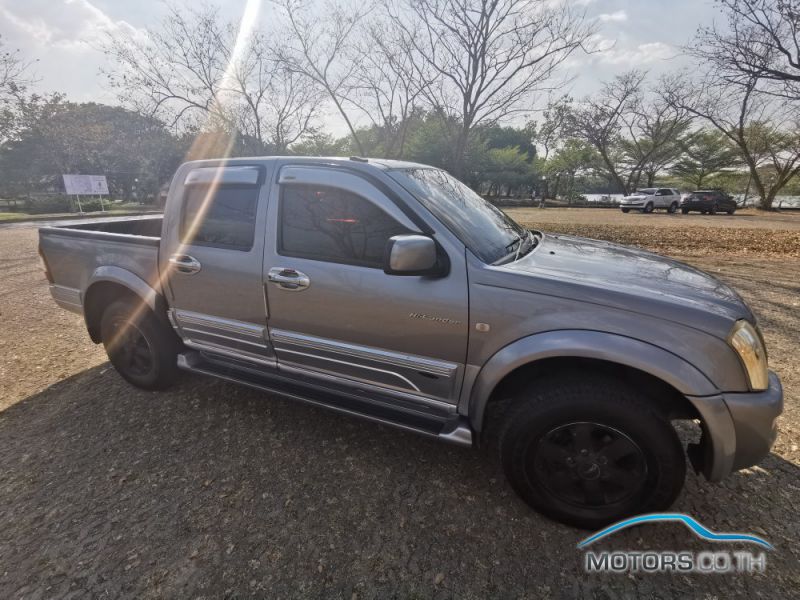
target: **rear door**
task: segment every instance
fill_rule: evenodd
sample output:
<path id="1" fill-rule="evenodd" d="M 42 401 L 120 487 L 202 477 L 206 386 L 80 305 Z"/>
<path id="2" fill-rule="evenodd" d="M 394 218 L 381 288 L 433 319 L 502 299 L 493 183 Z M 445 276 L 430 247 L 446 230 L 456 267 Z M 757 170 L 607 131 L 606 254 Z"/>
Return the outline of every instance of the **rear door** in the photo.
<path id="1" fill-rule="evenodd" d="M 656 195 L 656 206 L 662 208 L 668 208 L 674 199 L 672 195 L 672 190 L 667 188 L 662 188 L 657 190 Z"/>
<path id="2" fill-rule="evenodd" d="M 194 167 L 179 172 L 170 198 L 162 242 L 161 271 L 165 275 L 170 305 L 170 318 L 190 347 L 263 365 L 275 366 L 274 354 L 267 336 L 265 302 L 261 276 L 263 260 L 267 195 L 264 184 L 270 165 L 251 165 Z"/>
<path id="3" fill-rule="evenodd" d="M 341 168 L 286 165 L 280 171 L 271 196 L 279 201 L 270 203 L 269 223 L 277 223 L 277 235 L 266 244 L 264 272 L 269 308 L 269 328 L 280 369 L 377 390 L 413 400 L 423 398 L 455 404 L 460 386 L 467 349 L 468 305 L 464 246 L 455 246 L 453 240 L 431 233 L 448 255 L 451 266 L 447 277 L 391 276 L 382 271 L 382 256 L 388 238 L 396 234 L 419 233 L 422 228 L 387 195 L 391 192 L 373 180 Z"/>

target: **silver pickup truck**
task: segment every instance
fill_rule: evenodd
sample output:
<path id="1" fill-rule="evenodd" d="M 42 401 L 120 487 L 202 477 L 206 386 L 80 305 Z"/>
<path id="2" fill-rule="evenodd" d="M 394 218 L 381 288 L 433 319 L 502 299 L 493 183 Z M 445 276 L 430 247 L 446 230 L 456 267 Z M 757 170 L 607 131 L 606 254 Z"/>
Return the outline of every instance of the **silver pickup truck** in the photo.
<path id="1" fill-rule="evenodd" d="M 604 242 L 526 230 L 444 171 L 422 165 L 384 160 L 282 157 L 190 162 L 180 167 L 171 183 L 164 216 L 40 228 L 40 250 L 54 299 L 62 307 L 83 314 L 91 340 L 104 344 L 112 364 L 127 381 L 146 389 L 159 389 L 175 381 L 179 369 L 216 377 L 466 446 L 483 445 L 495 449 L 513 487 L 525 501 L 551 518 L 591 529 L 628 515 L 665 509 L 676 499 L 685 481 L 686 455 L 672 421 L 694 420 L 702 433 L 688 448 L 689 461 L 711 482 L 758 462 L 771 450 L 782 405 L 781 382 L 768 370 L 766 349 L 752 312 L 732 289 L 692 267 L 651 253 Z"/>

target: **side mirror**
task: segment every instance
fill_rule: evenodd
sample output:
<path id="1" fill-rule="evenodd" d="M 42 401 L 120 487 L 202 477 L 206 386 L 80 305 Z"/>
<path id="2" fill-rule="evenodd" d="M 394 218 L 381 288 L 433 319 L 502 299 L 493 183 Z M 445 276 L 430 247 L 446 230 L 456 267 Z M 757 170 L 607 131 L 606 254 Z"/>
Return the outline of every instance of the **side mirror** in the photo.
<path id="1" fill-rule="evenodd" d="M 384 254 L 384 272 L 390 275 L 421 276 L 425 275 L 432 276 L 443 275 L 444 273 L 435 241 L 431 238 L 423 235 L 409 234 L 407 235 L 397 235 L 390 238 L 387 243 Z"/>

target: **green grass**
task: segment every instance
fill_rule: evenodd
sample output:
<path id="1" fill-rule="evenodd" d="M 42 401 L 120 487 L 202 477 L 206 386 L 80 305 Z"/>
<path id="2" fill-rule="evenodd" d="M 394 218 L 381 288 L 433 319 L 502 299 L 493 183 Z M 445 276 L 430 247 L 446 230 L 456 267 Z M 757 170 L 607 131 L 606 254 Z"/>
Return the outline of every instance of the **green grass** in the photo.
<path id="1" fill-rule="evenodd" d="M 31 215 L 26 213 L 16 212 L 0 212 L 0 222 L 10 222 L 29 219 Z"/>
<path id="2" fill-rule="evenodd" d="M 105 215 L 112 216 L 120 216 L 137 214 L 159 210 L 157 207 L 150 205 L 143 205 L 132 203 L 115 205 L 113 208 L 107 208 L 105 212 L 94 212 L 82 215 L 78 213 L 36 213 L 14 212 L 0 212 L 0 223 L 7 223 L 40 220 L 68 218 L 97 217 L 101 217 Z"/>

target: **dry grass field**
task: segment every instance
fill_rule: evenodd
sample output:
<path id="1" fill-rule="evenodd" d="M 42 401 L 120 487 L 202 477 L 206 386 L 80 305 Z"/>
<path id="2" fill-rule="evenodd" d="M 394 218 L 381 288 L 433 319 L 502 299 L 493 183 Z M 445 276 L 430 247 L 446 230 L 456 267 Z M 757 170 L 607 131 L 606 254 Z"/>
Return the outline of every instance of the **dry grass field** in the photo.
<path id="1" fill-rule="evenodd" d="M 776 447 L 761 465 L 712 485 L 691 474 L 674 510 L 689 513 L 714 531 L 752 531 L 773 543 L 765 574 L 730 576 L 586 576 L 577 543 L 586 534 L 541 518 L 515 497 L 489 456 L 283 400 L 220 381 L 190 378 L 165 393 L 149 393 L 130 387 L 109 367 L 102 349 L 91 343 L 79 316 L 59 310 L 50 298 L 36 252 L 35 227 L 0 227 L 0 598 L 164 597 L 507 598 L 796 598 L 800 589 L 800 525 L 797 518 L 800 496 L 800 215 L 739 214 L 732 216 L 635 215 L 596 209 L 516 209 L 508 212 L 528 226 L 631 243 L 674 256 L 714 274 L 734 286 L 758 314 L 770 351 L 770 363 L 784 381 L 787 405 Z M 708 549 L 681 525 L 623 531 L 605 549 Z"/>

